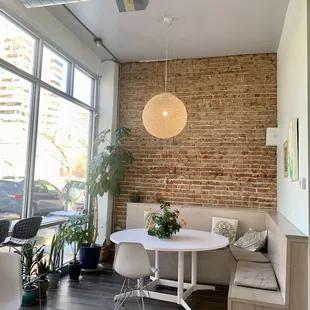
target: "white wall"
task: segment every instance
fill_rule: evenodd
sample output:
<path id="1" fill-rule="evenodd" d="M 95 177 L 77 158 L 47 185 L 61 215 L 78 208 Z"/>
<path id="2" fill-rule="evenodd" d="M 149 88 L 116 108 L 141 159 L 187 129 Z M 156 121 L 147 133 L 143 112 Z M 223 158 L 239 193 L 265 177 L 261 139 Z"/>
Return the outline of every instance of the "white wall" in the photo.
<path id="1" fill-rule="evenodd" d="M 100 95 L 97 110 L 99 117 L 97 121 L 97 129 L 101 130 L 109 128 L 113 130 L 117 125 L 118 86 L 118 65 L 110 61 L 98 65 L 97 56 L 73 34 L 52 14 L 48 10 L 44 8 L 26 9 L 20 2 L 20 0 L 0 0 L 0 8 L 36 34 L 42 37 L 57 47 L 63 53 L 76 61 L 84 68 L 94 74 L 98 73 L 101 77 L 99 87 L 99 93 Z M 98 243 L 103 243 L 106 237 L 110 235 L 112 207 L 112 197 L 105 195 L 99 202 L 99 234 Z"/>
<path id="2" fill-rule="evenodd" d="M 283 144 L 287 138 L 289 122 L 292 118 L 299 118 L 299 174 L 300 178 L 306 178 L 308 183 L 308 113 L 307 56 L 307 0 L 291 0 L 289 4 L 281 39 L 278 50 L 278 117 L 279 139 L 277 165 L 278 205 L 278 210 L 292 222 L 296 226 L 305 233 L 308 233 L 308 184 L 306 190 L 299 189 L 299 182 L 290 182 L 284 176 Z"/>

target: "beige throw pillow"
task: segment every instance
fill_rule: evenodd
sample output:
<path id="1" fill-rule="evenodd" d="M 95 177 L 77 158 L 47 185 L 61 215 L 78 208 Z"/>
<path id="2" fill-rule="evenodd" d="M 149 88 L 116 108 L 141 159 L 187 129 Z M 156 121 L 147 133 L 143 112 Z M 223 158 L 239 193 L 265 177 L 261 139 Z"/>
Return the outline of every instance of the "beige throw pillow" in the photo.
<path id="1" fill-rule="evenodd" d="M 238 220 L 234 219 L 225 218 L 217 217 L 212 217 L 212 233 L 216 233 L 220 235 L 224 236 L 228 239 L 230 244 L 232 244 L 236 241 L 236 237 L 238 226 Z"/>
<path id="2" fill-rule="evenodd" d="M 235 245 L 246 250 L 254 252 L 259 250 L 264 247 L 265 244 L 267 239 L 267 231 L 258 232 L 250 228 L 244 235 L 237 240 L 234 244 Z"/>

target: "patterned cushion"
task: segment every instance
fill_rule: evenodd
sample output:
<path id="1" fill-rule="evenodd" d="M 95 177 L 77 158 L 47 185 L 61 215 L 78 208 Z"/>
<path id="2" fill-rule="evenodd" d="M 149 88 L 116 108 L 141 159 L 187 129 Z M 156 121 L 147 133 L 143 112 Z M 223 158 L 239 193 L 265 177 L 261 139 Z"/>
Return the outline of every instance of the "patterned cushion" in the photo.
<path id="1" fill-rule="evenodd" d="M 250 262 L 265 263 L 269 263 L 269 260 L 260 252 L 254 252 L 243 249 L 234 245 L 230 245 L 230 250 L 236 261 L 245 261 Z"/>
<path id="2" fill-rule="evenodd" d="M 267 238 L 267 231 L 258 232 L 252 229 L 249 229 L 246 233 L 235 242 L 234 245 L 253 252 L 258 251 L 265 245 Z"/>
<path id="3" fill-rule="evenodd" d="M 271 263 L 259 263 L 239 261 L 237 265 L 234 282 L 235 285 L 249 287 L 268 290 L 277 290 L 278 288 L 277 281 Z"/>
<path id="4" fill-rule="evenodd" d="M 236 239 L 237 230 L 238 226 L 238 220 L 234 219 L 223 218 L 217 217 L 212 217 L 212 233 L 216 233 L 220 235 L 224 236 L 228 239 L 230 244 L 234 243 Z"/>
<path id="5" fill-rule="evenodd" d="M 148 228 L 153 222 L 152 217 L 153 214 L 160 215 L 162 214 L 158 212 L 146 211 L 144 211 L 144 228 Z"/>

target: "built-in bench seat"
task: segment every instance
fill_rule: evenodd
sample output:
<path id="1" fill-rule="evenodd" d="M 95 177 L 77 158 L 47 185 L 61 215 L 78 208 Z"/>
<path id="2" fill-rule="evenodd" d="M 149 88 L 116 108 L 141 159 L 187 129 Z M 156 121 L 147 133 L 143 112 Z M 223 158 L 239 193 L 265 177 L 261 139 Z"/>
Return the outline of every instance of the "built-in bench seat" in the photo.
<path id="1" fill-rule="evenodd" d="M 289 309 L 288 305 L 286 305 L 281 293 L 280 288 L 276 291 L 265 290 L 239 286 L 235 285 L 234 282 L 237 262 L 234 262 L 233 265 L 229 287 L 228 299 L 229 301 L 228 306 L 228 310 L 266 310 L 285 309 Z"/>
<path id="2" fill-rule="evenodd" d="M 275 310 L 279 309 L 302 310 L 307 310 L 307 241 L 307 237 L 303 234 L 285 218 L 280 214 L 276 212 L 266 212 L 266 228 L 268 231 L 268 252 L 267 257 L 272 265 L 279 285 L 278 291 L 274 291 L 245 287 L 235 285 L 235 278 L 237 262 L 233 262 L 229 287 L 228 302 L 228 310 Z"/>
<path id="3" fill-rule="evenodd" d="M 237 239 L 251 228 L 257 231 L 268 230 L 267 252 L 266 256 L 272 265 L 279 287 L 278 291 L 270 291 L 238 286 L 234 285 L 234 279 L 236 267 L 236 262 L 229 247 L 222 249 L 198 253 L 198 283 L 229 285 L 228 310 L 274 310 L 278 309 L 307 310 L 308 286 L 307 278 L 308 272 L 308 238 L 283 216 L 279 212 L 259 209 L 244 209 L 201 207 L 185 207 L 181 212 L 181 216 L 189 222 L 187 228 L 207 231 L 211 231 L 212 216 L 230 218 L 239 220 Z M 144 212 L 150 208 L 154 211 L 159 211 L 159 204 L 137 203 L 128 203 L 126 228 L 140 228 L 144 226 Z M 161 252 L 160 257 L 161 276 L 165 278 L 175 279 L 177 274 L 177 253 Z M 190 253 L 185 253 L 185 280 L 190 280 L 191 262 Z M 154 253 L 150 252 L 150 261 L 154 263 Z"/>

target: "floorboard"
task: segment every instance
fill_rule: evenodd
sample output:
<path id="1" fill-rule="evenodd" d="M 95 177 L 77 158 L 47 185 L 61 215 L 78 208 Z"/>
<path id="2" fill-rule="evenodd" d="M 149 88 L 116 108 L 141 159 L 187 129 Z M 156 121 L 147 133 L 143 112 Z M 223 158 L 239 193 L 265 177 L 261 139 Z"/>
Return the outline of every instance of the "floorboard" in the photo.
<path id="1" fill-rule="evenodd" d="M 67 277 L 63 277 L 57 290 L 50 290 L 46 301 L 42 303 L 42 310 L 113 310 L 114 306 L 113 296 L 119 292 L 123 278 L 114 273 L 105 272 L 100 274 L 84 274 L 79 282 L 71 282 Z M 197 291 L 187 299 L 187 301 L 192 310 L 227 310 L 227 303 L 228 287 L 224 286 L 217 286 L 215 292 L 209 291 Z M 153 300 L 146 300 L 146 310 L 161 310 L 170 309 L 172 310 L 183 309 L 181 306 L 168 302 Z M 127 310 L 137 310 L 138 307 L 134 299 L 130 299 L 122 309 Z M 176 294 L 176 291 L 162 287 L 157 287 L 155 290 L 171 294 Z M 40 310 L 40 305 L 29 307 L 21 307 L 20 310 Z"/>

